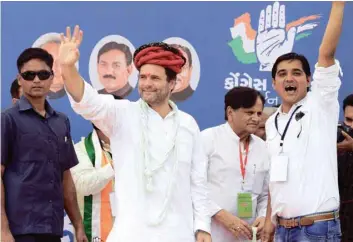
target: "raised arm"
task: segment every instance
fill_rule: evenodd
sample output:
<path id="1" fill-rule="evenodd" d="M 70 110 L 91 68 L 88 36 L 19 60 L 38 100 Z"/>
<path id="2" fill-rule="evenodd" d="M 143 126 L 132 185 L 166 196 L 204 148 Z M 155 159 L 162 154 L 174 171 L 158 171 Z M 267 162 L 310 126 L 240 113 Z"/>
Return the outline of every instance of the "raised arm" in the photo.
<path id="1" fill-rule="evenodd" d="M 122 116 L 122 112 L 126 111 L 129 104 L 128 100 L 116 100 L 110 95 L 101 95 L 89 84 L 82 79 L 75 65 L 78 60 L 80 55 L 79 48 L 83 38 L 83 33 L 77 25 L 76 25 L 72 36 L 70 27 L 67 27 L 65 36 L 61 33 L 61 43 L 59 51 L 59 60 L 61 67 L 66 90 L 68 93 L 69 99 L 75 112 L 92 122 L 109 137 L 114 133 L 115 127 L 119 126 L 120 116 Z"/>
<path id="2" fill-rule="evenodd" d="M 322 41 L 319 51 L 318 64 L 319 67 L 327 67 L 332 66 L 335 62 L 334 58 L 336 50 L 339 40 L 341 34 L 343 18 L 344 8 L 345 3 L 341 1 L 333 1 L 331 11 L 327 26 Z"/>

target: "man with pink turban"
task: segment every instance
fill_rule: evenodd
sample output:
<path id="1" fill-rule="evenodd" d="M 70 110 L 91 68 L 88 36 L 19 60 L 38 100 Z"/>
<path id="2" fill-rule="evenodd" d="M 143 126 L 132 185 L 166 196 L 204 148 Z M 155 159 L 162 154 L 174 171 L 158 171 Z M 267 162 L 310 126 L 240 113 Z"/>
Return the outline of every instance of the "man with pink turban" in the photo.
<path id="1" fill-rule="evenodd" d="M 91 121 L 106 135 L 110 138 L 114 163 L 115 181 L 115 193 L 111 195 L 111 202 L 115 212 L 115 221 L 112 231 L 108 237 L 107 242 L 195 242 L 211 242 L 210 221 L 206 183 L 207 168 L 205 155 L 202 149 L 199 127 L 193 117 L 182 111 L 169 99 L 176 82 L 176 76 L 181 70 L 186 61 L 183 55 L 176 49 L 164 43 L 154 43 L 142 46 L 134 52 L 134 63 L 139 72 L 138 90 L 141 98 L 135 102 L 124 100 L 115 100 L 109 95 L 100 94 L 82 79 L 74 64 L 79 58 L 79 52 L 78 47 L 82 40 L 82 32 L 77 25 L 72 36 L 68 26 L 66 36 L 62 35 L 62 41 L 59 53 L 63 76 L 70 101 L 74 110 L 86 119 Z"/>

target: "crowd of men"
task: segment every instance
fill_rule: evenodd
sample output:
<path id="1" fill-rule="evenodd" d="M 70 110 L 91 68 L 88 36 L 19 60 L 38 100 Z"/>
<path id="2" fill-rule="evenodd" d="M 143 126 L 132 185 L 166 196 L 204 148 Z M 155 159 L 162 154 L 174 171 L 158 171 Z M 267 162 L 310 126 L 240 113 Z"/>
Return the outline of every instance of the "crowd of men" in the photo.
<path id="1" fill-rule="evenodd" d="M 146 44 L 135 50 L 132 60 L 139 73 L 138 89 L 141 99 L 133 102 L 111 94 L 101 94 L 82 78 L 75 65 L 80 56 L 79 47 L 83 38 L 83 31 L 76 25 L 72 33 L 69 26 L 62 35 L 58 56 L 62 78 L 73 110 L 92 123 L 93 131 L 74 146 L 71 136 L 70 123 L 67 116 L 53 109 L 46 98 L 53 80 L 53 57 L 43 48 L 30 48 L 23 51 L 17 59 L 18 76 L 10 88 L 14 105 L 1 114 L 1 189 L 1 240 L 7 242 L 38 242 L 59 241 L 63 234 L 63 218 L 66 211 L 75 229 L 76 241 L 138 242 L 180 242 L 287 241 L 353 241 L 353 183 L 351 177 L 353 162 L 353 93 L 343 101 L 344 122 L 337 127 L 340 109 L 338 94 L 341 83 L 339 76 L 340 65 L 334 58 L 342 27 L 344 2 L 333 2 L 330 16 L 319 50 L 318 60 L 313 74 L 305 56 L 290 52 L 279 57 L 272 68 L 272 86 L 283 101 L 278 108 L 264 108 L 265 100 L 261 92 L 245 87 L 235 87 L 224 96 L 224 123 L 201 131 L 193 116 L 180 110 L 170 98 L 175 87 L 177 74 L 181 73 L 186 62 L 185 55 L 177 48 L 162 42 Z"/>

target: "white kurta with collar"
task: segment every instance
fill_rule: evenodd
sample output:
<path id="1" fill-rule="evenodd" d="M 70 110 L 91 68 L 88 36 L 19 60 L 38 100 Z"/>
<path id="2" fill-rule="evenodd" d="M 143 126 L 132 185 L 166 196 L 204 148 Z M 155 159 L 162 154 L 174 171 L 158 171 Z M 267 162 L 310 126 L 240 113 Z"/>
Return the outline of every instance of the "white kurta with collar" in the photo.
<path id="1" fill-rule="evenodd" d="M 211 216 L 215 215 L 219 210 L 223 209 L 237 216 L 237 197 L 238 193 L 248 192 L 251 193 L 253 206 L 253 217 L 250 219 L 242 219 L 251 225 L 257 217 L 266 216 L 266 211 L 268 199 L 269 165 L 269 158 L 265 142 L 255 135 L 251 135 L 244 184 L 242 188 L 243 180 L 240 167 L 239 146 L 239 138 L 234 132 L 228 123 L 213 127 L 202 131 L 202 137 L 204 148 L 208 158 L 208 182 L 210 193 L 211 204 L 210 209 Z M 225 242 L 244 241 L 242 240 L 237 240 L 232 233 L 221 224 L 212 218 L 212 224 L 211 229 L 213 242 Z M 244 159 L 246 154 L 242 151 Z"/>
<path id="2" fill-rule="evenodd" d="M 194 232 L 198 230 L 210 231 L 210 221 L 208 206 L 206 159 L 200 140 L 200 132 L 196 121 L 189 115 L 179 110 L 170 112 L 164 119 L 152 109 L 148 108 L 148 128 L 147 133 L 150 153 L 152 158 L 158 160 L 162 159 L 165 154 L 167 145 L 170 141 L 170 136 L 174 133 L 177 111 L 180 122 L 180 126 L 177 135 L 178 166 L 176 172 L 175 180 L 165 218 L 159 225 L 151 225 L 151 221 L 160 211 L 165 200 L 168 185 L 172 175 L 173 166 L 177 159 L 173 154 L 168 158 L 165 164 L 153 177 L 154 192 L 146 192 L 146 182 L 143 174 L 144 168 L 144 162 L 141 143 L 142 132 L 140 103 L 126 100 L 115 100 L 109 95 L 100 95 L 85 81 L 83 99 L 78 104 L 69 96 L 73 108 L 76 112 L 92 122 L 110 138 L 115 172 L 116 216 L 113 230 L 108 238 L 108 242 L 162 242 L 195 241 Z"/>
<path id="3" fill-rule="evenodd" d="M 313 76 L 312 89 L 304 99 L 294 105 L 287 114 L 281 112 L 281 107 L 267 120 L 266 127 L 267 144 L 271 156 L 279 155 L 280 149 L 280 138 L 286 124 L 296 107 L 303 105 L 296 113 L 302 112 L 304 115 L 301 119 L 297 120 L 293 117 L 284 140 L 283 153 L 289 157 L 287 182 L 270 182 L 270 187 L 272 214 L 272 220 L 275 224 L 275 215 L 290 218 L 319 212 L 323 212 L 338 209 L 339 203 L 336 144 L 337 134 L 337 126 L 339 114 L 338 92 L 341 82 L 338 76 L 339 72 L 339 63 L 326 68 L 316 66 L 315 72 Z M 278 112 L 278 132 L 275 126 L 275 118 Z"/>

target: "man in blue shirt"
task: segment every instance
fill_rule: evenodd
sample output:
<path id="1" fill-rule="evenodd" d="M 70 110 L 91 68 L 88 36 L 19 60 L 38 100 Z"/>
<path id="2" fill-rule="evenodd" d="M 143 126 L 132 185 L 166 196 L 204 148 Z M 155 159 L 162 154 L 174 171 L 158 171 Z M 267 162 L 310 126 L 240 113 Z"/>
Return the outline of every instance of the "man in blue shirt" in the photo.
<path id="1" fill-rule="evenodd" d="M 69 169 L 78 163 L 71 138 L 69 120 L 67 116 L 54 110 L 46 100 L 53 77 L 53 58 L 47 51 L 37 48 L 28 48 L 18 57 L 17 66 L 19 73 L 17 77 L 19 84 L 22 88 L 23 94 L 13 107 L 9 108 L 1 114 L 1 186 L 2 190 L 1 203 L 1 240 L 7 242 L 59 242 L 63 234 L 64 207 L 73 224 L 76 231 L 76 238 L 78 242 L 87 242 L 77 202 L 75 187 Z"/>

